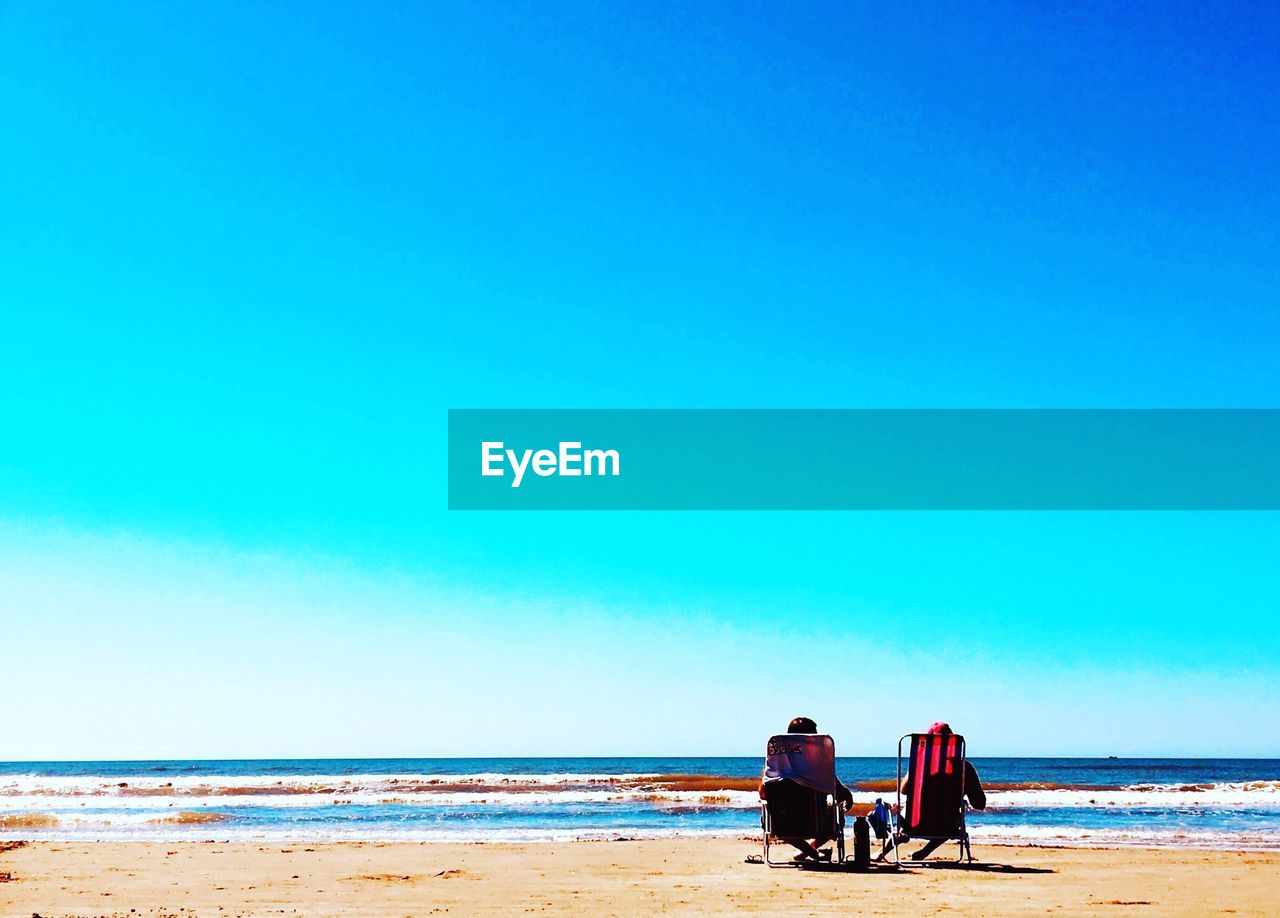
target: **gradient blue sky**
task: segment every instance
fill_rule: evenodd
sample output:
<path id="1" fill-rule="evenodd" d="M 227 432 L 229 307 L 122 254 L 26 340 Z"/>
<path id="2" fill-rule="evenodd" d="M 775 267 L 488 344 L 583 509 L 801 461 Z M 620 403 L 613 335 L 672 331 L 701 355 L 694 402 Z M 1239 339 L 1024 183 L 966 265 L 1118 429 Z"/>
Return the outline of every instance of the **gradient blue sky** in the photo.
<path id="1" fill-rule="evenodd" d="M 1250 5 L 1141 4 L 1055 11 L 1023 4 L 627 7 L 468 4 L 422 11 L 392 4 L 150 5 L 12 3 L 0 7 L 0 410 L 0 608 L 9 699 L 0 758 L 181 756 L 751 753 L 795 712 L 813 714 L 848 754 L 888 754 L 898 734 L 942 716 L 969 734 L 973 754 L 1280 754 L 1280 521 L 1275 514 L 449 514 L 444 508 L 447 407 L 1275 407 L 1280 404 L 1280 124 L 1275 117 L 1280 12 Z"/>

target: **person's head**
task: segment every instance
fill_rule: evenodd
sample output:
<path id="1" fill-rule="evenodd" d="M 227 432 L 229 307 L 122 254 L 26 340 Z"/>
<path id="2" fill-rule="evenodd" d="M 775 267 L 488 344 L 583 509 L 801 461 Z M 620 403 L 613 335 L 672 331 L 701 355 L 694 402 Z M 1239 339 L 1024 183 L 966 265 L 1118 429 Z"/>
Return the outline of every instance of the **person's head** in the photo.
<path id="1" fill-rule="evenodd" d="M 806 717 L 796 717 L 790 722 L 787 732 L 793 734 L 815 734 L 818 732 L 816 723 L 813 719 Z"/>
<path id="2" fill-rule="evenodd" d="M 953 732 L 948 722 L 938 721 L 932 724 L 929 728 L 928 733 L 932 735 L 949 735 Z"/>

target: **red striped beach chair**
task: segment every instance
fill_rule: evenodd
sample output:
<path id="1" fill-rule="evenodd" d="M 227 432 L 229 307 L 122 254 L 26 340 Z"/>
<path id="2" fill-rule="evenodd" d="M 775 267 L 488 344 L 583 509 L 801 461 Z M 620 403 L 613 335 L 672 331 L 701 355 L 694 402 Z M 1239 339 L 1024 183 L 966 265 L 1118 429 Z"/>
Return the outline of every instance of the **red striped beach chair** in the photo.
<path id="1" fill-rule="evenodd" d="M 912 841 L 958 841 L 960 845 L 959 861 L 973 861 L 965 820 L 965 740 L 960 734 L 907 734 L 900 738 L 898 746 L 898 800 L 902 828 Z M 907 771 L 903 772 L 903 743 L 908 744 Z M 895 862 L 901 863 L 897 843 L 894 847 Z"/>

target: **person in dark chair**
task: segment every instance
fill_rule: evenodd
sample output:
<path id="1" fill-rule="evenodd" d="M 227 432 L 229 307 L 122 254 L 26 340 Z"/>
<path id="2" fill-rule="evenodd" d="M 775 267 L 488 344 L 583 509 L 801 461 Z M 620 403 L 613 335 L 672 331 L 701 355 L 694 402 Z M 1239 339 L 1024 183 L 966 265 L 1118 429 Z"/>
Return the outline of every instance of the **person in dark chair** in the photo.
<path id="1" fill-rule="evenodd" d="M 972 808 L 983 811 L 986 806 L 986 796 L 976 769 L 966 758 L 964 766 L 964 796 Z M 922 861 L 945 842 L 945 839 L 934 839 L 925 843 L 924 847 L 910 855 L 912 861 Z M 939 721 L 932 724 L 927 732 L 932 735 L 949 736 L 953 732 L 948 723 Z M 909 772 L 902 780 L 901 790 L 904 798 L 910 798 L 912 777 Z M 909 840 L 905 834 L 896 839 L 899 843 Z"/>
<path id="2" fill-rule="evenodd" d="M 768 802 L 769 806 L 780 810 L 812 808 L 819 792 L 803 782 L 806 776 L 797 774 L 793 776 L 770 775 L 768 763 L 760 783 L 760 797 Z M 821 860 L 819 849 L 832 840 L 832 835 L 820 835 L 811 840 L 805 838 L 785 837 L 780 839 L 801 851 L 794 859 L 801 862 L 806 859 Z M 786 733 L 815 735 L 819 732 L 815 721 L 807 717 L 796 717 L 789 724 Z M 834 797 L 837 805 L 847 810 L 852 804 L 852 793 L 835 777 Z M 833 767 L 832 761 L 827 767 Z"/>

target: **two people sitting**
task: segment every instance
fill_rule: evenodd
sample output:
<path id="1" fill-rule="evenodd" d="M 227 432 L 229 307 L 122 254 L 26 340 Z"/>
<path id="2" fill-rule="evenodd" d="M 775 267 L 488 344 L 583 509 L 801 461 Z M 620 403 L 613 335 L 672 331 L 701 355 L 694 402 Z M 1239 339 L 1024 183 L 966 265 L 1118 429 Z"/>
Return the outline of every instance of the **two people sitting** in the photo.
<path id="1" fill-rule="evenodd" d="M 821 761 L 810 755 L 790 756 L 785 749 L 770 749 L 761 778 L 760 795 L 771 811 L 786 812 L 813 808 L 815 795 L 829 796 L 844 813 L 853 807 L 853 794 L 834 774 L 834 750 L 827 738 L 828 761 Z M 866 814 L 870 826 L 885 844 L 877 861 L 884 858 L 892 846 L 909 840 L 910 832 L 896 806 L 890 807 L 880 798 Z M 828 832 L 812 837 L 790 836 L 780 832 L 778 838 L 801 852 L 793 859 L 798 862 L 823 859 L 820 849 L 834 837 Z M 964 767 L 963 794 L 974 809 L 985 809 L 986 799 L 976 768 L 965 758 Z M 797 717 L 788 724 L 787 735 L 817 735 L 817 724 L 809 717 Z M 931 837 L 922 848 L 911 855 L 911 860 L 922 861 L 946 840 Z M 899 789 L 904 799 L 911 801 L 914 790 L 912 774 L 909 769 Z M 930 736 L 951 737 L 952 731 L 948 724 L 940 721 L 931 725 L 928 732 Z"/>

